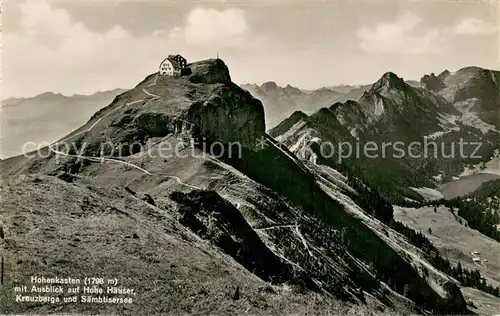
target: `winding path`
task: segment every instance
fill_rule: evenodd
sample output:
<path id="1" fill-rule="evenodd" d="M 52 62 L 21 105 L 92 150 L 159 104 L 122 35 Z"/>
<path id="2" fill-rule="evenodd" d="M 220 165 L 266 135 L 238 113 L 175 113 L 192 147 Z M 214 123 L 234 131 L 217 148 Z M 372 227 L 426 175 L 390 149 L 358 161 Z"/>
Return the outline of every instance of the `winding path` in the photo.
<path id="1" fill-rule="evenodd" d="M 144 88 L 142 89 L 144 93 L 156 100 L 156 99 L 160 99 L 161 97 L 157 95 L 153 94 L 149 92 Z"/>
<path id="2" fill-rule="evenodd" d="M 161 96 L 151 93 L 144 88 L 143 87 L 142 91 L 149 96 L 150 96 L 154 99 L 160 99 L 161 97 Z M 150 87 L 156 85 L 157 80 L 158 76 L 159 75 L 156 75 L 153 82 L 146 87 Z"/>
<path id="3" fill-rule="evenodd" d="M 294 228 L 295 234 L 299 237 L 301 241 L 308 253 L 311 257 L 315 258 L 314 254 L 312 252 L 308 246 L 307 242 L 303 235 L 301 233 L 298 224 L 273 224 L 275 225 L 271 225 L 263 227 L 257 228 L 252 228 L 255 230 L 265 230 L 279 228 Z"/>
<path id="4" fill-rule="evenodd" d="M 112 158 L 100 157 L 87 156 L 75 154 L 69 154 L 58 150 L 53 147 L 57 145 L 62 141 L 58 141 L 48 146 L 49 149 L 56 154 L 65 156 L 70 157 L 74 157 L 102 163 L 105 162 L 110 162 L 119 163 L 136 169 L 148 175 L 153 176 L 161 176 L 173 179 L 181 185 L 188 187 L 192 189 L 196 189 L 201 190 L 201 188 L 196 186 L 185 183 L 177 176 L 169 175 L 161 173 L 153 173 L 143 168 L 131 163 L 121 160 Z M 72 135 L 64 139 L 64 141 L 85 133 L 90 131 L 106 117 L 112 113 L 125 106 L 137 103 L 146 101 L 147 99 L 138 100 L 126 103 L 110 111 L 105 114 L 95 122 L 87 129 Z M 143 87 L 143 92 L 144 92 L 153 99 L 160 99 L 161 97 L 157 95 L 150 93 Z M 146 87 L 155 86 L 158 75 L 156 75 L 154 81 Z"/>
<path id="5" fill-rule="evenodd" d="M 295 226 L 295 230 L 297 234 L 301 240 L 303 244 L 310 256 L 314 258 L 314 256 L 310 249 L 309 248 L 306 240 L 301 233 L 299 229 L 299 225 L 298 224 Z"/>
<path id="6" fill-rule="evenodd" d="M 296 224 L 274 224 L 276 225 L 271 225 L 263 227 L 255 228 L 253 229 L 258 230 L 267 230 L 277 228 L 287 228 L 296 227 Z"/>

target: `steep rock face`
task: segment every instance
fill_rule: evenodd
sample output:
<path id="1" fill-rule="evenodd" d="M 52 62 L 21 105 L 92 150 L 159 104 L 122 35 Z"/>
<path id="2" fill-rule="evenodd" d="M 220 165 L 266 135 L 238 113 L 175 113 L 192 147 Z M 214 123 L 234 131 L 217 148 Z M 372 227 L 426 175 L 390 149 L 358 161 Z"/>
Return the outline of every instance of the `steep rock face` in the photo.
<path id="1" fill-rule="evenodd" d="M 265 133 L 264 112 L 262 105 L 260 101 L 252 97 L 250 93 L 242 90 L 235 85 L 231 84 L 221 88 L 217 94 L 202 102 L 195 102 L 188 111 L 187 116 L 187 120 L 199 127 L 201 134 L 213 140 L 225 143 L 234 142 L 239 142 L 243 147 L 251 149 L 255 147 L 256 140 Z"/>

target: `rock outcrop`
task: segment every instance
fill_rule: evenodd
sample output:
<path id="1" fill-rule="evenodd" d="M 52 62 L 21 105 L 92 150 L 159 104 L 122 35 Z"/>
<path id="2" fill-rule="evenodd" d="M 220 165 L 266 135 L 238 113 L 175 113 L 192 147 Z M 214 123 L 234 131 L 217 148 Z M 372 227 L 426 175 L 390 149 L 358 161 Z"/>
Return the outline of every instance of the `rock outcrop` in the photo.
<path id="1" fill-rule="evenodd" d="M 231 80 L 229 70 L 225 64 L 221 59 L 211 59 L 202 61 L 189 64 L 188 66 L 191 70 L 191 75 L 188 76 L 188 80 L 194 83 L 216 84 L 217 83 L 227 84 L 231 83 Z"/>
<path id="2" fill-rule="evenodd" d="M 442 79 L 442 77 L 440 74 L 437 78 L 434 73 L 429 74 L 431 75 L 425 75 L 421 78 L 420 82 L 422 87 L 429 90 L 434 91 L 438 91 L 444 88 L 445 86 Z"/>
<path id="3" fill-rule="evenodd" d="M 265 134 L 264 110 L 261 102 L 251 96 L 251 94 L 241 89 L 235 85 L 231 84 L 218 89 L 218 94 L 212 95 L 209 99 L 193 103 L 187 113 L 187 120 L 199 128 L 200 135 L 214 141 L 225 143 L 230 143 L 239 142 L 244 148 L 255 149 L 256 139 Z"/>

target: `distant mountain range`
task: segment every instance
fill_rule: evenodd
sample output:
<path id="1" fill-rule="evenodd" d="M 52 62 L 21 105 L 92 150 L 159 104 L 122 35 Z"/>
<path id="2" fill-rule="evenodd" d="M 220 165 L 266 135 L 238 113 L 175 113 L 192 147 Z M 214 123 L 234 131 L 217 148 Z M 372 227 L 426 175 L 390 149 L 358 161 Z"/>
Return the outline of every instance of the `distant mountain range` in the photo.
<path id="1" fill-rule="evenodd" d="M 121 88 L 108 91 L 101 91 L 91 95 L 83 95 L 75 94 L 71 96 L 66 96 L 59 93 L 48 92 L 37 95 L 33 97 L 4 99 L 2 107 L 4 120 L 3 122 L 4 130 L 0 138 L 2 142 L 0 158 L 10 157 L 21 153 L 23 144 L 27 142 L 51 142 L 83 124 L 87 118 L 105 104 L 109 104 L 115 97 L 126 90 Z M 239 86 L 250 92 L 256 97 L 263 102 L 266 116 L 266 128 L 270 129 L 298 109 L 309 115 L 322 108 L 337 102 L 344 102 L 348 100 L 358 100 L 372 85 L 340 85 L 320 88 L 315 90 L 304 90 L 288 85 L 281 87 L 273 82 L 267 82 L 259 86 L 255 84 L 243 84 Z M 419 86 L 417 81 L 407 81 L 412 85 Z M 40 121 L 44 121 L 42 127 Z"/>
<path id="2" fill-rule="evenodd" d="M 295 111 L 300 110 L 307 114 L 311 114 L 323 107 L 326 107 L 337 102 L 344 102 L 350 100 L 358 100 L 372 85 L 340 85 L 324 87 L 314 90 L 305 90 L 289 85 L 282 87 L 278 86 L 275 82 L 270 81 L 261 85 L 253 84 L 245 84 L 239 85 L 244 89 L 250 92 L 263 102 L 266 114 L 266 128 L 269 129 L 274 127 L 280 122 Z M 419 82 L 410 80 L 406 82 L 413 86 L 420 86 Z"/>
<path id="3" fill-rule="evenodd" d="M 240 87 L 250 92 L 257 98 L 263 102 L 266 116 L 266 128 L 272 128 L 281 121 L 296 110 L 301 110 L 307 113 L 312 113 L 322 107 L 327 106 L 336 102 L 345 101 L 352 99 L 357 100 L 369 86 L 340 86 L 339 88 L 333 87 L 328 88 L 324 87 L 316 90 L 308 91 L 297 88 L 290 85 L 283 87 L 278 86 L 275 82 L 266 82 L 259 86 L 255 84 L 245 84 Z"/>
<path id="4" fill-rule="evenodd" d="M 2 101 L 2 132 L 0 136 L 1 144 L 0 158 L 4 158 L 20 154 L 23 150 L 24 143 L 32 142 L 43 146 L 56 140 L 86 122 L 90 116 L 105 105 L 110 103 L 116 96 L 125 91 L 124 89 L 116 89 L 109 91 L 97 92 L 91 95 L 77 95 L 67 96 L 50 92 L 43 93 L 30 98 L 10 98 Z M 32 150 L 35 148 L 31 144 L 26 148 Z"/>

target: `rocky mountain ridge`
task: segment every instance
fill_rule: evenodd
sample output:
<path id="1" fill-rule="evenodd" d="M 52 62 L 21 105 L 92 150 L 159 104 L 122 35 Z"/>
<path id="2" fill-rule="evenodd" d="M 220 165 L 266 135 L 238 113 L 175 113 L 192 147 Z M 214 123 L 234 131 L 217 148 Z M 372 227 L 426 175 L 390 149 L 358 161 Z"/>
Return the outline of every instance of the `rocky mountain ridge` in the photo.
<path id="1" fill-rule="evenodd" d="M 269 129 L 274 127 L 289 115 L 298 110 L 303 111 L 308 114 L 311 114 L 323 107 L 327 107 L 336 102 L 345 102 L 349 100 L 357 100 L 373 85 L 341 85 L 322 87 L 317 89 L 309 90 L 300 89 L 289 84 L 282 88 L 274 82 L 270 81 L 264 83 L 260 86 L 256 84 L 245 84 L 239 85 L 244 89 L 250 92 L 262 101 L 264 105 L 266 113 L 266 125 Z M 414 87 L 419 87 L 420 83 L 409 79 L 406 83 Z"/>
<path id="2" fill-rule="evenodd" d="M 437 77 L 433 74 L 424 76 L 421 80 L 422 85 L 441 96 L 456 106 L 463 114 L 465 124 L 481 124 L 482 130 L 489 127 L 489 129 L 500 129 L 500 71 L 489 70 L 476 67 L 466 67 L 452 73 L 446 70 L 441 73 Z"/>
<path id="3" fill-rule="evenodd" d="M 363 94 L 358 101 L 339 102 L 324 108 L 311 115 L 295 113 L 270 131 L 271 135 L 282 141 L 284 145 L 303 158 L 317 160 L 319 147 L 323 143 L 336 144 L 343 142 L 362 145 L 368 142 L 389 143 L 389 148 L 386 153 L 389 158 L 398 153 L 393 150 L 392 144 L 396 142 L 410 143 L 414 141 L 419 142 L 418 152 L 424 156 L 424 145 L 429 142 L 437 142 L 436 148 L 441 147 L 441 152 L 464 152 L 464 157 L 455 154 L 452 158 L 434 157 L 421 157 L 417 159 L 399 159 L 384 158 L 366 159 L 362 156 L 344 160 L 347 169 L 362 169 L 361 174 L 380 191 L 394 192 L 412 199 L 416 198 L 411 187 L 434 187 L 436 183 L 436 176 L 441 179 L 460 174 L 468 165 L 488 161 L 498 147 L 500 135 L 500 129 L 486 122 L 491 116 L 492 110 L 500 115 L 500 104 L 495 104 L 500 86 L 486 89 L 477 87 L 489 87 L 496 82 L 496 71 L 482 70 L 473 67 L 460 70 L 453 74 L 445 71 L 438 76 L 432 74 L 421 79 L 423 88 L 417 88 L 406 83 L 394 73 L 387 72 Z M 465 143 L 481 143 L 480 149 L 473 154 L 471 146 L 461 149 L 457 145 L 461 140 Z M 448 82 L 447 88 L 434 88 L 435 81 Z M 392 193 L 388 193 L 394 201 L 402 201 Z M 462 95 L 467 95 L 469 99 L 463 100 Z M 383 178 L 392 179 L 386 182 Z"/>

